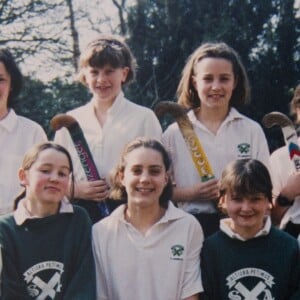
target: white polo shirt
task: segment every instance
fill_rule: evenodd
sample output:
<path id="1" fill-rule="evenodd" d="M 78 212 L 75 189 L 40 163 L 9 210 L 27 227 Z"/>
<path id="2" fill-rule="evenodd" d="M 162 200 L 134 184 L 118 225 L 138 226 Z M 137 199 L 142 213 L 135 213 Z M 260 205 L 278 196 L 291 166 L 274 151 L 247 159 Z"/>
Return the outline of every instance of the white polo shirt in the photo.
<path id="1" fill-rule="evenodd" d="M 150 228 L 146 235 L 143 235 L 124 219 L 125 205 L 120 206 L 108 217 L 95 224 L 92 230 L 93 247 L 96 267 L 97 285 L 97 300 L 111 299 L 116 300 L 180 300 L 203 291 L 200 270 L 200 251 L 202 247 L 203 237 L 201 226 L 193 216 L 182 211 L 169 202 L 169 206 L 164 216 Z"/>
<path id="2" fill-rule="evenodd" d="M 8 114 L 4 119 L 0 120 L 0 150 L 1 148 L 0 157 L 0 215 L 5 214 L 12 211 L 14 199 L 19 193 L 21 189 L 18 177 L 18 171 L 22 163 L 24 155 L 30 147 L 39 142 L 47 141 L 47 137 L 44 131 L 40 125 L 33 121 L 24 117 L 16 115 L 15 110 L 10 109 Z"/>
<path id="3" fill-rule="evenodd" d="M 96 117 L 94 110 L 94 99 L 85 105 L 72 110 L 67 113 L 75 118 L 83 130 L 85 138 L 88 144 L 100 176 L 109 180 L 109 174 L 111 170 L 118 162 L 121 152 L 126 144 L 136 138 L 142 136 L 154 138 L 161 140 L 162 130 L 159 122 L 153 111 L 148 108 L 141 106 L 127 100 L 121 91 L 113 104 L 108 111 L 107 118 L 102 128 Z M 55 134 L 55 141 L 67 148 L 70 152 L 73 159 L 76 180 L 86 180 L 86 176 L 83 169 L 68 131 L 64 127 Z"/>
<path id="4" fill-rule="evenodd" d="M 274 196 L 278 196 L 280 192 L 286 183 L 288 178 L 292 173 L 296 172 L 292 162 L 290 159 L 288 149 L 285 145 L 272 153 L 270 158 L 271 174 L 272 175 L 273 191 Z M 282 219 L 279 228 L 284 229 L 286 225 L 289 221 L 293 222 L 295 224 L 300 224 L 300 195 L 295 198 L 294 204 L 288 209 Z M 298 143 L 300 143 L 300 138 L 298 138 Z"/>
<path id="5" fill-rule="evenodd" d="M 228 115 L 219 128 L 217 134 L 212 133 L 198 120 L 192 110 L 188 112 L 188 116 L 193 124 L 195 132 L 199 139 L 211 165 L 216 178 L 219 179 L 224 168 L 229 162 L 238 159 L 251 158 L 260 160 L 269 168 L 269 150 L 266 138 L 260 125 L 256 122 L 241 114 L 236 109 L 231 108 Z M 172 159 L 174 179 L 177 187 L 186 187 L 194 185 L 200 181 L 199 175 L 194 165 L 190 154 L 179 129 L 177 123 L 172 123 L 163 134 L 163 142 L 169 153 Z M 200 202 L 193 202 L 179 203 L 179 206 L 186 211 L 192 213 L 201 213 L 199 212 L 211 213 L 215 212 L 214 204 L 210 201 L 202 201 Z"/>

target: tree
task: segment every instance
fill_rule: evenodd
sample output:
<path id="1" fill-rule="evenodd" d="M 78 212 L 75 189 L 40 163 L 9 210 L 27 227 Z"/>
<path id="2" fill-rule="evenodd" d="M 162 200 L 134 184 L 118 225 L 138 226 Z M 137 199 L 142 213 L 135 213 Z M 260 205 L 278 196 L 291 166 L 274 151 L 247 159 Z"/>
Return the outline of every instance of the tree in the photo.
<path id="1" fill-rule="evenodd" d="M 129 43 L 134 51 L 141 71 L 138 75 L 137 81 L 132 93 L 135 100 L 150 107 L 156 100 L 175 99 L 176 89 L 184 63 L 195 48 L 205 41 L 224 41 L 234 48 L 240 55 L 249 75 L 252 88 L 252 105 L 244 108 L 243 112 L 259 122 L 264 114 L 273 110 L 279 110 L 287 112 L 287 103 L 290 99 L 289 91 L 295 86 L 299 76 L 299 18 L 295 9 L 293 0 L 274 0 L 270 1 L 252 0 L 245 1 L 237 0 L 224 1 L 214 0 L 207 1 L 201 0 L 184 0 L 180 1 L 162 0 L 147 1 L 143 0 L 138 0 L 135 6 L 129 10 L 128 21 Z"/>

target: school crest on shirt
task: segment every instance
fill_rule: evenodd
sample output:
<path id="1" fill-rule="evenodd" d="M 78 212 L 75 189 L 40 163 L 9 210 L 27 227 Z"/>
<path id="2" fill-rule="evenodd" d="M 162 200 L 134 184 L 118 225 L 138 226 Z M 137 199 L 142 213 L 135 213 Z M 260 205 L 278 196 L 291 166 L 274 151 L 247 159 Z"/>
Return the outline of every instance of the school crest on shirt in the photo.
<path id="1" fill-rule="evenodd" d="M 184 247 L 182 245 L 176 244 L 171 247 L 171 259 L 176 260 L 181 260 L 183 259 Z"/>
<path id="2" fill-rule="evenodd" d="M 276 299 L 272 297 L 271 289 L 274 284 L 274 277 L 265 271 L 261 269 L 255 268 L 245 268 L 237 271 L 233 273 L 226 278 L 227 282 L 226 284 L 229 288 L 228 299 L 233 300 L 261 299 L 266 300 L 272 300 Z"/>
<path id="3" fill-rule="evenodd" d="M 62 263 L 54 261 L 47 261 L 36 264 L 23 273 L 25 281 L 27 285 L 27 289 L 28 293 L 31 298 L 40 300 L 49 299 L 54 299 L 57 293 L 61 292 L 61 277 L 64 270 L 64 266 Z"/>
<path id="4" fill-rule="evenodd" d="M 238 157 L 241 158 L 249 158 L 250 156 L 250 148 L 251 148 L 249 143 L 241 143 L 237 145 Z"/>

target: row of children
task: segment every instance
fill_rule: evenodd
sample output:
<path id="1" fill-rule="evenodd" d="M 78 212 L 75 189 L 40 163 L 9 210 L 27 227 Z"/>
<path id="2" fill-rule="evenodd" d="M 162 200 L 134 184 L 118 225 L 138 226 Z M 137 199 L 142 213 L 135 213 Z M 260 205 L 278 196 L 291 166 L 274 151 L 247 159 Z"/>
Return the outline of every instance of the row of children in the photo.
<path id="1" fill-rule="evenodd" d="M 93 292 L 93 262 L 90 246 L 89 226 L 84 211 L 70 205 L 64 195 L 79 200 L 80 205 L 93 201 L 103 201 L 109 197 L 128 202 L 117 208 L 109 217 L 93 226 L 93 240 L 97 282 L 97 299 L 196 299 L 203 290 L 199 265 L 203 239 L 208 236 L 219 229 L 220 215 L 215 205 L 220 193 L 231 221 L 221 220 L 221 232 L 205 240 L 201 255 L 201 262 L 204 290 L 208 299 L 239 299 L 263 295 L 287 300 L 299 286 L 298 263 L 299 252 L 296 240 L 273 228 L 267 215 L 273 187 L 268 177 L 269 153 L 264 133 L 258 124 L 238 112 L 236 108 L 245 103 L 249 95 L 247 75 L 237 53 L 225 43 L 207 43 L 195 50 L 185 66 L 178 89 L 178 102 L 190 110 L 188 115 L 213 167 L 217 179 L 201 183 L 177 125 L 171 125 L 163 135 L 159 122 L 151 110 L 132 103 L 123 96 L 122 86 L 134 77 L 134 59 L 127 45 L 119 37 L 103 36 L 88 45 L 80 60 L 80 79 L 89 89 L 94 97 L 89 103 L 68 113 L 78 121 L 84 132 L 98 168 L 104 179 L 91 182 L 87 180 L 69 135 L 64 128 L 56 134 L 55 141 L 65 147 L 50 143 L 39 145 L 25 160 L 19 174 L 21 184 L 26 187 L 26 194 L 22 194 L 13 216 L 5 216 L 1 222 L 1 239 L 3 263 L 2 293 L 16 293 L 3 299 L 24 299 L 25 290 L 34 299 L 95 299 Z M 0 92 L 3 86 L 0 127 L 14 111 L 7 103 L 14 89 L 12 71 L 0 56 Z M 153 139 L 137 139 L 125 149 L 112 180 L 108 179 L 110 172 L 117 162 L 124 145 L 140 136 Z M 278 259 L 286 266 L 279 277 L 277 266 L 271 263 Z M 269 252 L 257 262 L 257 253 L 262 247 Z M 101 218 L 96 213 L 89 211 L 93 224 Z M 229 161 L 236 161 L 227 168 L 222 178 L 221 173 Z M 269 268 L 267 256 L 271 250 L 273 255 Z M 71 175 L 76 178 L 74 185 L 68 183 Z M 168 284 L 161 286 L 161 280 L 166 276 Z M 182 209 L 174 207 L 170 198 Z M 197 218 L 202 226 L 192 218 L 191 214 Z M 170 162 L 167 151 L 171 157 L 172 167 L 170 171 Z M 242 256 L 236 260 L 236 251 Z M 161 138 L 165 148 L 158 142 Z M 171 187 L 170 180 L 177 185 Z M 38 244 L 29 242 L 33 238 Z M 9 56 L 6 50 L 2 56 Z M 246 253 L 243 247 L 253 254 Z M 245 253 L 249 261 L 244 260 Z"/>

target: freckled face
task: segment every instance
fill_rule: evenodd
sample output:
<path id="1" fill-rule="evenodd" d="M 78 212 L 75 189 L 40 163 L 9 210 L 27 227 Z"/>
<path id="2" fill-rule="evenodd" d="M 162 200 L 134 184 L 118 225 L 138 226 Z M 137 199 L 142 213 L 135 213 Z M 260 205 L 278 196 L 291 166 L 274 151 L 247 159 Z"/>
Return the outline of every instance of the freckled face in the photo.
<path id="1" fill-rule="evenodd" d="M 141 206 L 159 206 L 159 198 L 168 181 L 167 173 L 163 161 L 161 153 L 153 149 L 141 147 L 132 151 L 126 155 L 126 164 L 124 172 L 121 176 L 122 183 L 127 191 L 128 199 L 128 203 Z"/>
<path id="2" fill-rule="evenodd" d="M 201 101 L 201 107 L 206 108 L 222 108 L 228 110 L 230 100 L 234 89 L 236 85 L 231 61 L 221 58 L 203 58 L 198 62 L 194 68 L 194 72 L 195 74 L 192 78 L 193 85 L 196 90 Z"/>

